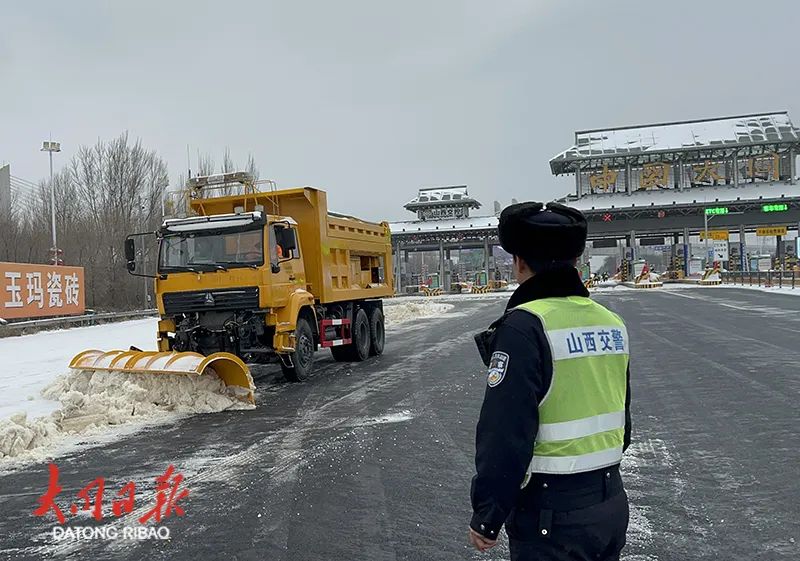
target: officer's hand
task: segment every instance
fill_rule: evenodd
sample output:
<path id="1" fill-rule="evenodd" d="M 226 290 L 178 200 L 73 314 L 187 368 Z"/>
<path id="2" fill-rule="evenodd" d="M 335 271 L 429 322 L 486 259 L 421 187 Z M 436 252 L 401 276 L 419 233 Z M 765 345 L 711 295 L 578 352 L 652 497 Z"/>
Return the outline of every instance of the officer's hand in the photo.
<path id="1" fill-rule="evenodd" d="M 487 538 L 476 532 L 470 527 L 469 530 L 469 540 L 472 545 L 479 551 L 484 552 L 490 549 L 496 545 L 497 540 L 491 540 Z"/>

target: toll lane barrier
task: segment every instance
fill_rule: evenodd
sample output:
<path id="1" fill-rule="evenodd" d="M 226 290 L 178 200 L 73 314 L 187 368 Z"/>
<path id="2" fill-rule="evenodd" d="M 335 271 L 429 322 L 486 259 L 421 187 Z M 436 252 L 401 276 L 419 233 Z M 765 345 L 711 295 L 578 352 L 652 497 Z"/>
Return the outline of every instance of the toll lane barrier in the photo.
<path id="1" fill-rule="evenodd" d="M 443 294 L 443 290 L 440 288 L 435 288 L 423 287 L 423 292 L 425 296 L 438 296 Z"/>

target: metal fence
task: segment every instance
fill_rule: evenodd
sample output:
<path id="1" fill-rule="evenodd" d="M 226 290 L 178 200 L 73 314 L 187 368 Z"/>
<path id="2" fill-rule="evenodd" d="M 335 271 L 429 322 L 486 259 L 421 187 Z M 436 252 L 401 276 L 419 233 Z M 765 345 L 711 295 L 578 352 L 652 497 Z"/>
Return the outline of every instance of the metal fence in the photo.
<path id="1" fill-rule="evenodd" d="M 159 312 L 155 309 L 118 312 L 108 312 L 87 314 L 79 316 L 71 316 L 10 322 L 0 325 L 0 337 L 23 335 L 45 330 L 58 329 L 95 325 L 141 318 L 156 316 Z"/>
<path id="2" fill-rule="evenodd" d="M 723 283 L 729 284 L 746 286 L 785 287 L 793 289 L 800 284 L 800 275 L 793 271 L 768 271 L 746 272 L 725 272 L 721 273 Z"/>

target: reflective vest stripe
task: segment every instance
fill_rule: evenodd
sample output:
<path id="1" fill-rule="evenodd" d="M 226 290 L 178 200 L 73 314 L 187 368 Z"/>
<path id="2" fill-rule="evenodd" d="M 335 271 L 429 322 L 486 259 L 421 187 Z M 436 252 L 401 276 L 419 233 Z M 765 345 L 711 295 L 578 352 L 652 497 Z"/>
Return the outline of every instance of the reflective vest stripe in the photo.
<path id="1" fill-rule="evenodd" d="M 544 442 L 536 442 L 535 456 L 574 456 L 582 454 L 587 454 L 615 447 L 623 442 L 624 434 L 624 429 L 620 428 L 607 431 L 587 436 L 567 440 Z"/>
<path id="2" fill-rule="evenodd" d="M 531 471 L 538 473 L 563 474 L 575 473 L 593 470 L 614 465 L 619 463 L 622 456 L 622 445 L 611 448 L 591 453 L 572 456 L 534 456 L 531 465 Z M 526 476 L 526 484 L 528 479 Z"/>
<path id="3" fill-rule="evenodd" d="M 572 421 L 544 424 L 539 425 L 536 441 L 541 443 L 553 441 L 560 441 L 584 437 L 616 429 L 624 429 L 625 423 L 625 410 L 602 414 Z"/>

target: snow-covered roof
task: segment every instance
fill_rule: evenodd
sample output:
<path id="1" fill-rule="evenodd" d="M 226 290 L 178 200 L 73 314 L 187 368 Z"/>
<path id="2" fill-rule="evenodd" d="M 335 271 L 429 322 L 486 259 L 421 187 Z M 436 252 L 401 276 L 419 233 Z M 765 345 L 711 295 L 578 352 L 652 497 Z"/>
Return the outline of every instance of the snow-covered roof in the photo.
<path id="1" fill-rule="evenodd" d="M 762 182 L 758 183 L 742 183 L 738 188 L 728 185 L 697 187 L 686 189 L 682 191 L 674 189 L 658 191 L 635 191 L 629 195 L 625 193 L 590 195 L 585 196 L 578 200 L 560 199 L 568 205 L 581 210 L 605 210 L 613 208 L 618 209 L 637 207 L 666 206 L 676 204 L 708 204 L 720 202 L 731 202 L 762 199 L 766 200 L 793 197 L 800 197 L 800 184 L 791 185 L 783 182 Z"/>
<path id="2" fill-rule="evenodd" d="M 555 156 L 550 161 L 552 173 L 557 174 L 574 172 L 574 166 L 568 164 L 582 160 L 643 155 L 656 153 L 679 152 L 701 149 L 732 148 L 768 144 L 800 142 L 800 130 L 793 125 L 787 112 L 778 112 L 680 122 L 582 131 L 575 132 L 575 145 Z"/>
<path id="3" fill-rule="evenodd" d="M 468 190 L 467 186 L 452 186 L 448 187 L 439 187 L 423 188 L 419 189 L 417 197 L 406 203 L 405 208 L 409 210 L 413 210 L 419 207 L 436 206 L 446 204 L 467 205 L 473 208 L 478 208 L 481 206 L 479 202 L 468 195 Z"/>
<path id="4" fill-rule="evenodd" d="M 482 217 L 473 217 L 457 219 L 424 221 L 412 221 L 396 222 L 390 223 L 391 234 L 415 233 L 444 231 L 461 231 L 480 230 L 496 228 L 498 224 L 498 217 L 492 216 L 484 216 Z"/>

